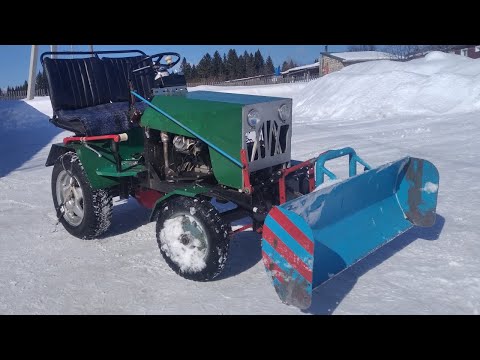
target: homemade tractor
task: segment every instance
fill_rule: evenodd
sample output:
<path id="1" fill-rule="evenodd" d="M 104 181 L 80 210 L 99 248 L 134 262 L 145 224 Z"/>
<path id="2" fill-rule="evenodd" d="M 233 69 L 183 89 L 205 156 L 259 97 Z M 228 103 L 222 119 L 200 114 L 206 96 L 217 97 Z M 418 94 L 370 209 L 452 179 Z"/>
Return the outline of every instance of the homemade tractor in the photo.
<path id="1" fill-rule="evenodd" d="M 227 259 L 230 238 L 234 233 L 251 228 L 261 235 L 263 261 L 281 301 L 304 309 L 310 306 L 313 289 L 413 226 L 432 226 L 435 221 L 439 176 L 436 167 L 427 160 L 407 157 L 373 169 L 350 148 L 327 151 L 312 159 L 301 161 L 291 159 L 292 99 L 202 91 L 188 92 L 184 75 L 168 71 L 181 61 L 178 53 L 161 53 L 149 56 L 139 50 L 128 51 L 69 52 L 45 53 L 40 57 L 49 82 L 50 96 L 54 112 L 51 122 L 58 127 L 71 131 L 75 134 L 52 146 L 46 165 L 53 166 L 52 195 L 58 218 L 68 232 L 82 239 L 96 238 L 106 232 L 111 224 L 112 197 L 135 198 L 145 207 L 152 209 L 150 221 L 156 221 L 156 237 L 160 251 L 168 265 L 183 278 L 200 281 L 212 280 L 221 273 Z M 326 166 L 326 162 L 344 156 L 349 158 L 349 179 L 324 184 L 325 178 L 337 179 Z M 251 223 L 232 232 L 230 223 L 246 217 L 251 217 Z M 82 58 L 61 58 L 63 55 L 83 55 Z M 227 202 L 233 209 L 222 212 Z"/>

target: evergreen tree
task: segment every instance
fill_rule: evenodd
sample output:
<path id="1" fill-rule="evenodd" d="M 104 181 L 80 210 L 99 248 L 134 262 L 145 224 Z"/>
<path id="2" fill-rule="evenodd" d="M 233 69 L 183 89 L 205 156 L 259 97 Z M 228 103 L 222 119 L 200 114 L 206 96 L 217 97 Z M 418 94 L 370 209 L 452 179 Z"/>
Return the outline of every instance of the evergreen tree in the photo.
<path id="1" fill-rule="evenodd" d="M 281 72 L 286 71 L 290 69 L 299 66 L 291 59 L 288 61 L 284 61 L 282 65 Z"/>
<path id="2" fill-rule="evenodd" d="M 225 66 L 226 70 L 227 79 L 230 80 L 237 78 L 238 60 L 238 56 L 235 49 L 230 49 L 228 52 Z"/>
<path id="3" fill-rule="evenodd" d="M 192 65 L 191 74 L 191 78 L 192 80 L 196 80 L 198 79 L 198 75 L 196 66 L 194 65 Z"/>
<path id="4" fill-rule="evenodd" d="M 184 56 L 183 58 L 180 65 L 180 71 L 182 71 L 185 75 L 185 70 L 187 63 L 186 59 Z"/>
<path id="5" fill-rule="evenodd" d="M 265 75 L 269 75 L 274 74 L 275 70 L 275 68 L 272 60 L 270 56 L 268 56 L 266 62 L 265 61 L 264 73 Z"/>
<path id="6" fill-rule="evenodd" d="M 254 57 L 253 53 L 250 53 L 247 67 L 247 71 L 250 71 L 250 76 L 254 76 L 255 74 L 255 55 Z"/>
<path id="7" fill-rule="evenodd" d="M 42 87 L 43 83 L 43 77 L 41 71 L 39 71 L 36 77 L 35 83 L 35 87 L 36 89 L 40 89 Z"/>
<path id="8" fill-rule="evenodd" d="M 225 53 L 223 55 L 222 64 L 224 75 L 224 80 L 227 80 L 228 79 L 227 70 L 227 59 Z"/>
<path id="9" fill-rule="evenodd" d="M 253 61 L 251 61 L 250 56 L 250 54 L 245 50 L 243 54 L 243 61 L 242 70 L 244 74 L 244 77 L 250 77 L 255 75 L 255 70 L 253 66 Z"/>
<path id="10" fill-rule="evenodd" d="M 257 49 L 254 56 L 255 74 L 255 75 L 259 75 L 263 74 L 265 64 L 264 59 L 259 49 Z"/>
<path id="11" fill-rule="evenodd" d="M 187 80 L 193 79 L 192 78 L 192 66 L 187 62 L 185 57 L 184 57 L 181 64 L 180 68 L 184 75 Z"/>
<path id="12" fill-rule="evenodd" d="M 237 76 L 235 77 L 240 78 L 245 78 L 246 76 L 246 63 L 245 59 L 243 55 L 240 55 L 238 59 L 236 71 Z"/>
<path id="13" fill-rule="evenodd" d="M 215 50 L 215 52 L 212 59 L 212 73 L 213 77 L 217 80 L 221 80 L 224 76 L 224 72 L 222 58 L 219 52 Z"/>
<path id="14" fill-rule="evenodd" d="M 48 91 L 48 81 L 47 76 L 45 72 L 43 72 L 43 89 L 46 91 Z"/>
<path id="15" fill-rule="evenodd" d="M 211 77 L 212 73 L 212 60 L 211 55 L 208 53 L 203 56 L 203 57 L 200 61 L 197 66 L 197 72 L 199 77 L 203 79 L 207 79 Z"/>

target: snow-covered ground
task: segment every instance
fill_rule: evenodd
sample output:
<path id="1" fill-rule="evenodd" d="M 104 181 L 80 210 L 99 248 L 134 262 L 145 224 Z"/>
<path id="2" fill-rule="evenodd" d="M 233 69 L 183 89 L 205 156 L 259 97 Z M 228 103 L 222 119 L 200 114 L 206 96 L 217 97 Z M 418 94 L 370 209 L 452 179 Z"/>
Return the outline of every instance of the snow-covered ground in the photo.
<path id="1" fill-rule="evenodd" d="M 434 163 L 440 171 L 440 180 L 437 222 L 432 228 L 414 228 L 323 285 L 314 292 L 313 306 L 308 314 L 478 314 L 480 310 L 480 172 L 477 161 L 480 144 L 480 60 L 432 52 L 427 58 L 404 63 L 381 61 L 354 65 L 307 84 L 288 84 L 252 87 L 201 87 L 190 90 L 208 90 L 292 97 L 294 102 L 293 157 L 299 159 L 309 158 L 326 149 L 353 146 L 366 161 L 375 166 L 409 155 L 426 158 Z M 180 278 L 166 265 L 158 250 L 153 223 L 147 223 L 148 213 L 133 200 L 117 202 L 114 208 L 113 227 L 101 240 L 83 241 L 70 236 L 56 221 L 51 198 L 50 182 L 51 168 L 43 167 L 51 145 L 68 135 L 47 122 L 52 110 L 48 98 L 39 98 L 32 102 L 0 101 L 0 230 L 0 313 L 5 314 L 179 314 L 303 314 L 299 309 L 280 303 L 261 262 L 259 237 L 251 232 L 240 233 L 232 240 L 231 253 L 222 278 L 208 283 L 197 283 Z M 346 173 L 346 163 L 333 163 L 333 170 Z"/>

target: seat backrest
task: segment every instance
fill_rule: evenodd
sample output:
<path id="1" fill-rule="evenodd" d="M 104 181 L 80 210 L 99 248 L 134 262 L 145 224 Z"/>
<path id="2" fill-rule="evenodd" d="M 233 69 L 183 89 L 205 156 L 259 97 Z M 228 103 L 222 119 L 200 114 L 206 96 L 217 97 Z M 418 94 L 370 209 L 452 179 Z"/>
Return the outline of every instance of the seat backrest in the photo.
<path id="1" fill-rule="evenodd" d="M 110 102 L 110 98 L 109 89 L 105 72 L 104 65 L 100 59 L 96 57 L 91 57 L 80 59 L 53 59 L 46 57 L 43 62 L 44 70 L 48 80 L 50 97 L 54 111 L 61 110 L 70 110 L 84 108 L 104 104 Z"/>
<path id="2" fill-rule="evenodd" d="M 104 63 L 111 99 L 114 102 L 119 102 L 128 101 L 130 94 L 128 80 L 131 76 L 134 88 L 140 95 L 147 98 L 151 96 L 151 90 L 154 86 L 154 75 L 152 67 L 143 71 L 141 75 L 130 74 L 131 66 L 142 60 L 143 56 L 135 56 L 133 57 L 127 57 L 115 58 L 103 57 L 102 62 Z M 152 65 L 152 60 L 149 59 L 135 66 L 136 69 L 148 65 Z"/>

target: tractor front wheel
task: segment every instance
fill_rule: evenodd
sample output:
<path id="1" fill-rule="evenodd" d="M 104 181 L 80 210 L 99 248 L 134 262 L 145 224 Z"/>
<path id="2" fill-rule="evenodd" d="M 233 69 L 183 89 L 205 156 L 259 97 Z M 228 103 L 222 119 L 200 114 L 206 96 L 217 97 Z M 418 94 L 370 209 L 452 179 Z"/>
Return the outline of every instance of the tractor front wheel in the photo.
<path id="1" fill-rule="evenodd" d="M 210 281 L 219 275 L 223 269 L 227 259 L 229 243 L 228 238 L 231 228 L 229 224 L 225 223 L 214 206 L 206 199 L 201 199 L 182 197 L 175 197 L 161 205 L 156 225 L 157 242 L 161 253 L 168 265 L 179 275 L 187 279 L 197 281 Z"/>

